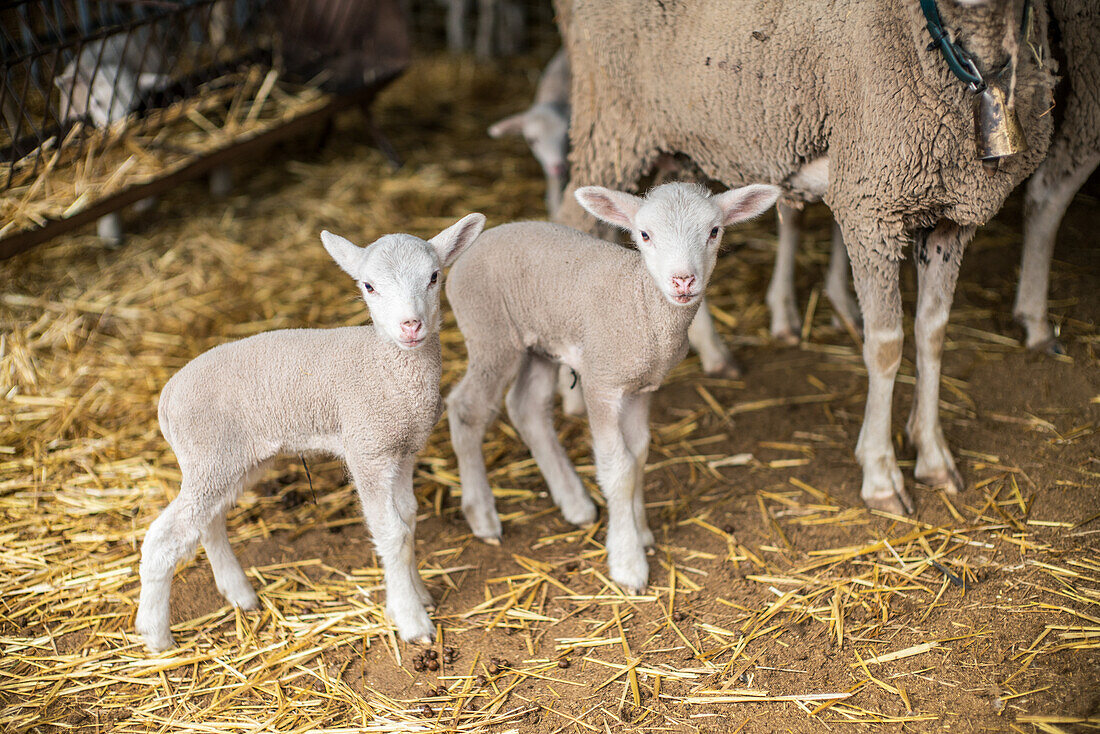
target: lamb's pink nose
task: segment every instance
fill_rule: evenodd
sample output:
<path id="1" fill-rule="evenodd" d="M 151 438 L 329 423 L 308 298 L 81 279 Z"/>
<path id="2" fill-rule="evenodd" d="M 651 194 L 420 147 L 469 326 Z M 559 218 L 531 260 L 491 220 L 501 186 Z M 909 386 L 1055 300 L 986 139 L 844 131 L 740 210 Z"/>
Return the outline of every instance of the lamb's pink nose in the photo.
<path id="1" fill-rule="evenodd" d="M 409 340 L 416 339 L 420 334 L 422 327 L 422 322 L 419 320 L 407 320 L 401 323 L 401 329 L 403 337 Z"/>
<path id="2" fill-rule="evenodd" d="M 696 280 L 694 275 L 687 275 L 685 276 L 672 276 L 671 279 L 677 294 L 684 295 L 690 295 L 692 287 Z"/>

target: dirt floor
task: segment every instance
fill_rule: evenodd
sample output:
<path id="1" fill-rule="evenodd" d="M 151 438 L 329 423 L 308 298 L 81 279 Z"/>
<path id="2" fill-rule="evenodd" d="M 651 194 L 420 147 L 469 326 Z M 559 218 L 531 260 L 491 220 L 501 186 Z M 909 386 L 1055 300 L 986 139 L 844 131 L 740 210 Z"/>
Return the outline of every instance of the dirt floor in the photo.
<path id="1" fill-rule="evenodd" d="M 422 60 L 379 102 L 379 121 L 408 162 L 395 173 L 371 146 L 355 113 L 342 117 L 322 149 L 307 139 L 238 169 L 238 188 L 227 201 L 210 201 L 196 182 L 163 199 L 154 213 L 131 218 L 131 241 L 119 251 L 105 250 L 89 231 L 0 264 L 0 559 L 0 730 L 7 732 L 485 731 L 556 732 L 1081 731 L 1100 728 L 1100 219 L 1095 183 L 1077 198 L 1063 225 L 1053 272 L 1052 306 L 1067 356 L 1033 355 L 1020 348 L 1010 314 L 1019 254 L 1020 208 L 1016 199 L 977 236 L 965 259 L 944 357 L 943 423 L 968 487 L 955 498 L 918 485 L 913 519 L 868 513 L 859 501 L 860 470 L 853 456 L 867 382 L 857 344 L 834 325 L 821 288 L 830 233 L 827 211 L 812 209 L 797 281 L 809 319 L 801 346 L 783 347 L 769 340 L 764 300 L 775 243 L 773 216 L 732 231 L 709 293 L 716 317 L 746 370 L 740 382 L 703 377 L 695 356 L 676 369 L 655 399 L 646 507 L 658 540 L 648 592 L 627 598 L 607 581 L 603 525 L 576 530 L 555 511 L 529 455 L 503 420 L 485 447 L 505 531 L 503 548 L 473 541 L 459 511 L 456 469 L 444 418 L 417 467 L 420 571 L 438 601 L 436 659 L 418 672 L 420 650 L 397 642 L 382 613 L 381 577 L 352 491 L 336 462 L 285 460 L 230 514 L 230 537 L 261 598 L 262 611 L 241 614 L 224 605 L 202 553 L 175 576 L 172 618 L 178 649 L 150 656 L 133 633 L 140 541 L 149 523 L 178 490 L 178 468 L 156 425 L 156 394 L 172 372 L 212 345 L 273 328 L 364 323 L 365 309 L 316 236 L 325 227 L 364 243 L 393 230 L 428 236 L 468 211 L 483 211 L 492 223 L 543 215 L 540 171 L 520 140 L 490 141 L 484 128 L 528 99 L 538 67 L 532 59 L 499 70 L 465 61 Z M 894 397 L 896 440 L 910 487 L 913 455 L 902 434 L 913 392 L 911 340 Z M 597 498 L 585 422 L 562 417 L 562 438 Z M 451 319 L 444 334 L 445 390 L 462 375 L 464 353 Z M 905 291 L 911 314 L 914 273 L 906 269 Z"/>

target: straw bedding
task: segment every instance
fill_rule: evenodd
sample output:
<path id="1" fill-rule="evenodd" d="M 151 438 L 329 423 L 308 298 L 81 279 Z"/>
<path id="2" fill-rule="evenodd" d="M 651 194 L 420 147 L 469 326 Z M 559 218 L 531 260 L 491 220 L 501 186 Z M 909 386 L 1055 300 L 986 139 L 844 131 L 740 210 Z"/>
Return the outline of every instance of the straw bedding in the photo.
<path id="1" fill-rule="evenodd" d="M 529 457 L 506 422 L 492 430 L 485 447 L 508 541 L 499 549 L 472 541 L 458 511 L 456 470 L 443 421 L 417 467 L 420 569 L 439 604 L 434 658 L 398 642 L 383 615 L 382 581 L 351 488 L 337 463 L 285 461 L 229 515 L 230 537 L 261 598 L 261 611 L 238 614 L 220 600 L 203 557 L 179 570 L 173 590 L 173 623 L 179 647 L 157 657 L 146 653 L 132 631 L 143 530 L 178 489 L 179 471 L 156 426 L 156 393 L 176 368 L 214 344 L 273 328 L 364 323 L 366 310 L 317 240 L 322 227 L 364 242 L 390 230 L 430 235 L 470 210 L 484 211 L 492 223 L 541 215 L 542 177 L 521 142 L 488 140 L 485 127 L 528 100 L 538 68 L 530 59 L 503 71 L 443 58 L 422 60 L 379 101 L 379 121 L 409 161 L 396 173 L 368 146 L 356 112 L 342 117 L 323 151 L 306 139 L 242 168 L 231 199 L 213 203 L 195 183 L 169 196 L 119 251 L 106 251 L 88 234 L 67 237 L 0 266 L 0 558 L 0 730 L 7 732 L 416 732 L 803 731 L 1074 731 L 1100 728 L 1100 508 L 1099 270 L 1086 241 L 1098 224 L 1095 199 L 1070 210 L 1066 248 L 1054 268 L 1066 358 L 1027 357 L 1005 332 L 1019 239 L 1017 213 L 1009 212 L 978 236 L 964 269 L 945 358 L 944 420 L 969 485 L 958 498 L 918 487 L 919 515 L 911 520 L 867 512 L 858 500 L 859 471 L 851 452 L 862 411 L 864 380 L 858 345 L 834 326 L 818 287 L 830 228 L 822 212 L 814 213 L 799 276 L 808 325 L 798 349 L 769 344 L 763 300 L 775 237 L 768 219 L 730 233 L 712 292 L 716 316 L 748 368 L 743 382 L 703 378 L 694 357 L 676 369 L 656 400 L 646 497 L 658 544 L 648 593 L 625 597 L 607 582 L 601 526 L 581 531 L 561 522 Z M 594 490 L 585 424 L 562 418 L 562 439 Z M 446 390 L 464 370 L 462 338 L 449 320 L 443 335 Z M 912 362 L 901 371 L 895 425 L 909 408 Z"/>

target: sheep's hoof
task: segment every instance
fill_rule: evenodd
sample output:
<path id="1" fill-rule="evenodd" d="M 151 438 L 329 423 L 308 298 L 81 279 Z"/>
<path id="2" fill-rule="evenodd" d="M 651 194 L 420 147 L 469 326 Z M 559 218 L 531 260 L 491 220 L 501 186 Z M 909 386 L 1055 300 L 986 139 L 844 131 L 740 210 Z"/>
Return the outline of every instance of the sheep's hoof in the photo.
<path id="1" fill-rule="evenodd" d="M 905 516 L 914 514 L 915 510 L 915 506 L 912 500 L 903 489 L 899 492 L 876 497 L 865 498 L 865 503 L 868 508 L 892 514 Z"/>
<path id="2" fill-rule="evenodd" d="M 963 481 L 961 475 L 954 466 L 948 466 L 934 473 L 919 474 L 915 477 L 919 482 L 930 487 L 937 488 L 942 488 L 947 494 L 954 495 L 958 494 L 965 486 Z"/>
<path id="3" fill-rule="evenodd" d="M 705 374 L 715 377 L 726 379 L 736 380 L 741 379 L 743 375 L 743 371 L 738 363 L 731 358 L 719 365 L 704 369 Z"/>
<path id="4" fill-rule="evenodd" d="M 1036 352 L 1044 353 L 1051 356 L 1061 356 L 1066 354 L 1066 350 L 1057 338 L 1052 337 L 1037 344 L 1029 346 L 1029 349 Z"/>
<path id="5" fill-rule="evenodd" d="M 801 334 L 788 329 L 784 329 L 772 333 L 773 339 L 779 343 L 788 346 L 796 346 L 801 342 Z"/>
<path id="6" fill-rule="evenodd" d="M 501 538 L 498 536 L 493 536 L 485 537 L 477 536 L 481 540 L 488 545 L 494 546 L 498 547 L 501 546 Z"/>

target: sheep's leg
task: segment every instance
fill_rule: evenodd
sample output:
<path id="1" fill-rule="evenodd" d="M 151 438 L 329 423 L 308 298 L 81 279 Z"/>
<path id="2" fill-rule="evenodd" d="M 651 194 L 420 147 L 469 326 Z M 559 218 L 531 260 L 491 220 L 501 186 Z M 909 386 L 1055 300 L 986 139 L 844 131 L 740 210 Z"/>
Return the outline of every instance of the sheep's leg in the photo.
<path id="1" fill-rule="evenodd" d="M 221 512 L 202 531 L 200 539 L 211 566 L 217 588 L 230 604 L 241 609 L 250 610 L 258 608 L 258 599 L 252 586 L 231 548 L 226 527 L 226 512 Z"/>
<path id="2" fill-rule="evenodd" d="M 701 299 L 699 309 L 688 328 L 688 339 L 690 344 L 700 356 L 701 365 L 706 374 L 726 377 L 732 379 L 739 379 L 742 374 L 741 369 L 733 357 L 716 328 L 705 297 Z"/>
<path id="3" fill-rule="evenodd" d="M 465 18 L 467 14 L 469 0 L 447 0 L 446 32 L 448 48 L 451 53 L 460 53 L 466 50 Z"/>
<path id="4" fill-rule="evenodd" d="M 650 394 L 638 394 L 624 397 L 621 421 L 621 428 L 628 448 L 635 458 L 635 490 L 633 498 L 633 508 L 635 524 L 642 543 L 647 548 L 655 545 L 655 538 L 647 522 L 644 498 L 645 468 L 650 444 L 649 417 Z"/>
<path id="5" fill-rule="evenodd" d="M 856 288 L 864 319 L 866 337 L 862 351 L 869 377 L 864 419 L 856 449 L 856 455 L 863 469 L 862 497 L 867 506 L 899 514 L 913 511 L 912 501 L 906 492 L 891 440 L 891 405 L 895 378 L 901 361 L 903 341 L 901 302 L 899 283 L 899 261 L 872 247 L 856 241 L 853 233 L 845 232 L 852 262 Z"/>
<path id="6" fill-rule="evenodd" d="M 552 408 L 557 369 L 556 363 L 537 356 L 528 355 L 504 401 L 509 417 L 531 452 L 546 482 L 554 502 L 561 508 L 563 516 L 570 523 L 582 526 L 590 525 L 596 518 L 596 508 L 557 437 L 553 428 Z"/>
<path id="7" fill-rule="evenodd" d="M 839 224 L 834 221 L 833 227 L 831 253 L 827 273 L 825 290 L 834 311 L 835 325 L 839 326 L 841 322 L 846 322 L 846 326 L 858 334 L 863 328 L 858 306 L 851 294 L 849 286 L 850 280 L 851 266 Z"/>
<path id="8" fill-rule="evenodd" d="M 974 233 L 973 228 L 960 228 L 952 223 L 941 222 L 935 229 L 916 241 L 914 258 L 918 274 L 918 302 L 914 326 L 917 352 L 917 374 L 913 405 L 907 424 L 907 433 L 917 452 L 915 475 L 919 481 L 932 486 L 942 486 L 952 494 L 963 489 L 963 482 L 943 435 L 939 417 L 939 400 L 942 348 L 960 264 L 965 246 Z"/>
<path id="9" fill-rule="evenodd" d="M 778 245 L 773 275 L 766 294 L 766 302 L 771 313 L 771 333 L 774 338 L 786 344 L 795 345 L 800 341 L 801 323 L 795 291 L 795 261 L 799 240 L 802 215 L 802 210 L 779 201 L 777 205 L 778 217 Z"/>
<path id="10" fill-rule="evenodd" d="M 434 636 L 434 627 L 423 602 L 426 591 L 420 581 L 415 559 L 414 538 L 416 519 L 416 502 L 412 484 L 412 457 L 392 458 L 368 457 L 349 452 L 346 459 L 359 496 L 364 517 L 373 539 L 383 567 L 387 597 L 386 612 L 403 640 L 420 644 L 430 643 Z"/>
<path id="11" fill-rule="evenodd" d="M 524 355 L 517 352 L 486 349 L 481 344 L 467 340 L 469 363 L 467 373 L 447 398 L 452 445 L 458 461 L 462 492 L 462 510 L 474 535 L 491 544 L 499 545 L 502 529 L 487 475 L 482 445 L 487 428 L 495 417 L 505 388 L 513 379 Z"/>
<path id="12" fill-rule="evenodd" d="M 593 440 L 597 479 L 605 497 L 608 511 L 607 549 L 610 577 L 629 593 L 637 593 L 644 589 L 648 581 L 649 572 L 643 539 L 640 535 L 636 517 L 635 502 L 638 487 L 637 458 L 630 450 L 622 429 L 624 395 L 591 390 L 586 384 L 585 397 Z"/>
<path id="13" fill-rule="evenodd" d="M 567 365 L 561 364 L 558 371 L 558 391 L 562 400 L 562 410 L 567 414 L 575 416 L 585 415 L 585 408 L 582 389 L 575 371 Z"/>
<path id="14" fill-rule="evenodd" d="M 1026 331 L 1026 348 L 1064 354 L 1048 318 L 1049 271 L 1057 234 L 1062 218 L 1076 193 L 1100 162 L 1100 153 L 1076 158 L 1053 149 L 1046 160 L 1028 182 L 1025 204 L 1024 239 L 1020 278 L 1013 314 Z M 1069 160 L 1069 170 L 1061 177 L 1050 172 L 1057 160 Z"/>
<path id="15" fill-rule="evenodd" d="M 494 30 L 496 23 L 497 4 L 499 0 L 478 0 L 478 15 L 475 42 L 475 54 L 478 59 L 486 60 L 492 57 L 495 51 L 494 36 Z"/>

